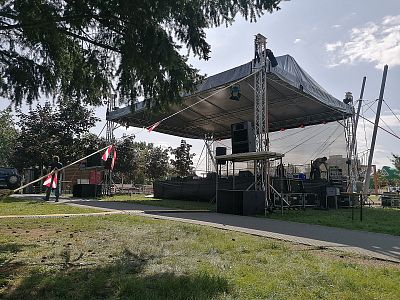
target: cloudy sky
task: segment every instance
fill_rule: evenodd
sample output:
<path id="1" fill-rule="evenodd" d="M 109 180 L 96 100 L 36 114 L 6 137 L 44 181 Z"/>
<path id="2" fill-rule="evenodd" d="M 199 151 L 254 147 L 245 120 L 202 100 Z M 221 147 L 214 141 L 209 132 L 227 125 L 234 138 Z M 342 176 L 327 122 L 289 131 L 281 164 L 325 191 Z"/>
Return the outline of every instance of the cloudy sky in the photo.
<path id="1" fill-rule="evenodd" d="M 336 98 L 343 99 L 345 92 L 352 91 L 356 100 L 359 96 L 363 76 L 367 76 L 367 81 L 364 99 L 372 104 L 378 97 L 382 78 L 383 65 L 388 64 L 389 70 L 384 98 L 395 113 L 400 115 L 400 6 L 399 0 L 355 0 L 351 1 L 341 0 L 332 1 L 324 0 L 294 0 L 282 3 L 280 11 L 264 15 L 257 23 L 249 23 L 239 17 L 231 27 L 211 29 L 207 31 L 207 38 L 212 47 L 211 59 L 207 62 L 193 58 L 189 61 L 204 74 L 212 75 L 249 61 L 253 55 L 254 34 L 261 33 L 268 38 L 268 46 L 277 55 L 289 54 L 321 85 Z M 379 166 L 391 164 L 390 159 L 391 153 L 400 153 L 400 140 L 379 130 L 373 162 Z M 314 153 L 322 155 L 344 154 L 344 145 L 337 140 L 323 153 L 318 152 L 318 147 L 324 143 L 327 136 L 332 135 L 331 143 L 340 132 L 335 123 L 326 132 L 316 136 L 312 142 L 316 151 L 306 151 L 309 157 Z M 178 146 L 180 139 L 152 132 L 143 131 L 137 135 L 137 139 L 164 145 Z M 372 134 L 372 125 L 360 121 L 358 136 L 358 147 L 360 152 L 368 148 Z M 381 126 L 389 128 L 400 136 L 400 121 L 383 104 Z M 283 150 L 293 144 L 293 137 L 274 142 L 272 137 L 272 146 Z M 375 101 L 370 110 L 368 104 L 364 108 L 366 117 L 373 121 L 377 105 Z M 202 141 L 189 140 L 198 155 L 203 145 Z M 306 148 L 298 147 L 298 154 L 304 154 Z M 278 133 L 275 135 L 288 135 L 292 134 L 289 130 L 284 133 Z M 305 131 L 300 137 L 307 136 Z M 135 128 L 128 132 L 137 132 Z M 292 143 L 287 146 L 288 139 Z"/>
<path id="2" fill-rule="evenodd" d="M 325 0 L 293 0 L 282 2 L 280 11 L 264 15 L 257 23 L 250 23 L 238 17 L 232 26 L 211 29 L 207 31 L 207 38 L 212 47 L 211 59 L 207 61 L 200 61 L 196 58 L 191 58 L 189 62 L 204 74 L 212 75 L 242 64 L 252 59 L 253 55 L 254 35 L 260 33 L 268 38 L 268 48 L 272 49 L 276 56 L 287 54 L 293 56 L 300 66 L 306 70 L 321 86 L 338 99 L 343 99 L 345 92 L 352 91 L 356 100 L 359 96 L 363 76 L 367 76 L 367 81 L 364 99 L 373 106 L 368 110 L 369 104 L 364 107 L 364 115 L 374 121 L 374 112 L 381 82 L 383 65 L 388 64 L 389 70 L 384 97 L 387 103 L 398 116 L 400 114 L 400 0 L 354 0 L 350 1 L 344 0 L 329 1 Z M 272 138 L 272 146 L 278 149 L 290 148 L 293 143 L 293 137 L 302 138 L 314 134 L 312 152 L 300 147 L 296 148 L 298 154 L 304 154 L 296 163 L 310 159 L 313 154 L 317 155 L 344 154 L 344 145 L 338 140 L 330 145 L 339 133 L 338 125 L 334 123 L 322 133 L 318 135 L 325 128 L 307 129 L 300 136 L 288 130 L 283 133 L 277 133 Z M 379 130 L 374 161 L 379 167 L 390 164 L 391 153 L 400 153 L 400 141 L 384 132 Z M 152 142 L 158 145 L 177 147 L 180 142 L 179 138 L 142 130 L 135 138 L 141 141 Z M 382 120 L 380 125 L 400 135 L 400 122 L 390 111 L 385 104 L 382 109 Z M 372 131 L 372 125 L 360 121 L 358 136 L 358 147 L 360 152 L 368 148 Z M 194 159 L 196 164 L 204 142 L 197 140 L 189 140 L 198 156 Z M 105 109 L 97 109 L 97 115 L 104 120 L 93 131 L 98 133 L 104 125 Z M 116 130 L 116 135 L 137 133 L 141 129 L 135 128 L 121 129 Z M 328 136 L 333 137 L 325 143 Z M 204 169 L 204 162 L 199 166 Z M 317 151 L 322 148 L 325 152 Z M 289 155 L 286 162 L 290 162 Z M 291 137 L 283 139 L 286 135 Z"/>

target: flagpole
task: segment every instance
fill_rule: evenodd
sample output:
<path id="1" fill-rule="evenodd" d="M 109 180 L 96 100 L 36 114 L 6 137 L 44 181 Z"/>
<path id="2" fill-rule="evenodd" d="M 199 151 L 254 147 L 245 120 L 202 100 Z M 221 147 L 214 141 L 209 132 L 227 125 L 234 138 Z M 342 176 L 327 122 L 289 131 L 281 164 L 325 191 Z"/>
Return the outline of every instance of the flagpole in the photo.
<path id="1" fill-rule="evenodd" d="M 107 149 L 107 148 L 112 145 L 109 145 L 80 159 L 75 161 L 74 162 L 55 171 L 56 170 L 54 170 L 47 174 L 27 184 L 16 189 L 12 190 L 10 194 L 16 193 L 16 192 L 25 188 L 53 174 L 53 173 L 61 171 L 81 161 L 98 153 Z"/>

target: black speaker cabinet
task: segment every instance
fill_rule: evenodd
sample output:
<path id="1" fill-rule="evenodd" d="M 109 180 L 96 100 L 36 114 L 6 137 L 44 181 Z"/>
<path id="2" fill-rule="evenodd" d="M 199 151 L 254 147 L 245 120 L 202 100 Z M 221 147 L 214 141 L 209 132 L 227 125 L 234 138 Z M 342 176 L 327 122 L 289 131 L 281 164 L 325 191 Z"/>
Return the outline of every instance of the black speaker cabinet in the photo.
<path id="1" fill-rule="evenodd" d="M 102 187 L 101 185 L 89 184 L 75 184 L 73 187 L 73 196 L 76 197 L 96 197 L 101 195 L 102 191 Z"/>
<path id="2" fill-rule="evenodd" d="M 261 191 L 255 191 L 233 190 L 218 190 L 217 209 L 217 213 L 222 213 L 240 215 L 253 215 L 260 214 L 264 213 L 265 203 L 265 192 Z"/>
<path id="3" fill-rule="evenodd" d="M 226 155 L 227 150 L 226 147 L 216 147 L 216 157 L 223 155 Z M 217 157 L 217 163 L 221 165 L 225 165 L 226 164 L 226 160 L 219 160 Z"/>
<path id="4" fill-rule="evenodd" d="M 102 154 L 98 153 L 87 158 L 86 168 L 87 167 L 100 167 L 102 166 L 102 162 L 101 155 Z"/>
<path id="5" fill-rule="evenodd" d="M 232 124 L 231 126 L 232 148 L 232 154 L 252 152 L 256 151 L 254 130 L 250 121 L 240 123 Z"/>

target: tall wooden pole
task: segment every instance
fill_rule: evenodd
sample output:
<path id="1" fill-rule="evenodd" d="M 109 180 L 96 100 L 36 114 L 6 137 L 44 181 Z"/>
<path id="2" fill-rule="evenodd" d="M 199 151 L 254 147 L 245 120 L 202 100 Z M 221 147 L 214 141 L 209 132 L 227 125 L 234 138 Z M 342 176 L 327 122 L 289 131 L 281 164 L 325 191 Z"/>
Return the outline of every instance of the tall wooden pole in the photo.
<path id="1" fill-rule="evenodd" d="M 385 87 L 388 68 L 388 65 L 385 65 L 384 67 L 382 80 L 379 98 L 378 104 L 375 121 L 373 132 L 370 149 L 367 169 L 365 178 L 363 194 L 364 194 L 364 198 L 367 197 L 368 193 L 370 180 L 370 176 L 374 151 L 376 141 L 377 131 L 378 129 L 381 110 L 383 99 Z M 362 207 L 362 202 L 364 201 L 361 201 L 361 209 Z M 362 214 L 361 216 L 361 221 L 362 219 Z"/>

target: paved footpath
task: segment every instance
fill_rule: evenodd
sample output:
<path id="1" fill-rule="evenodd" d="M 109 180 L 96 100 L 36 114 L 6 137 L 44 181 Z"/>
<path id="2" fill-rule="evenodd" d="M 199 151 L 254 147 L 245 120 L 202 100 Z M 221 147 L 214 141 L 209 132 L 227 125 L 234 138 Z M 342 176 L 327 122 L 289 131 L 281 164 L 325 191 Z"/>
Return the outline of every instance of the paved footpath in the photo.
<path id="1" fill-rule="evenodd" d="M 172 220 L 230 230 L 312 246 L 338 250 L 400 263 L 400 237 L 386 234 L 367 232 L 316 225 L 284 221 L 254 217 L 242 216 L 200 211 L 189 211 L 129 203 L 100 201 L 94 200 L 73 199 L 59 201 L 64 204 L 96 208 L 108 211 L 146 216 L 151 218 Z"/>
<path id="2" fill-rule="evenodd" d="M 379 259 L 389 260 L 400 263 L 400 237 L 386 234 L 352 230 L 316 225 L 284 221 L 263 218 L 204 212 L 199 211 L 194 212 L 128 203 L 87 200 L 71 200 L 69 204 L 101 208 L 109 210 L 118 210 L 126 211 L 130 213 L 139 213 L 145 216 L 161 219 L 165 219 L 195 224 L 210 226 L 223 229 L 230 230 L 287 241 L 319 247 L 327 248 L 354 253 Z"/>

